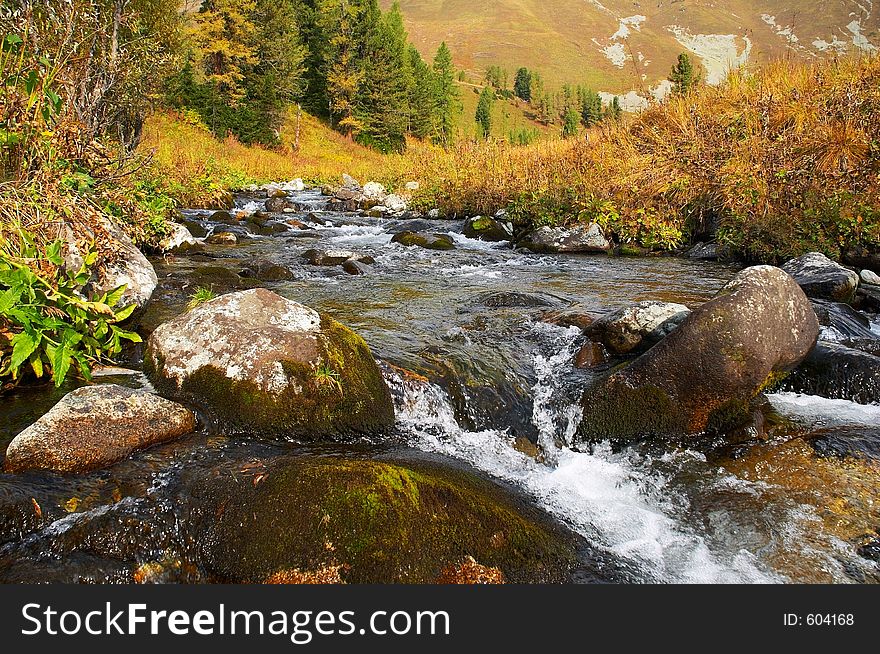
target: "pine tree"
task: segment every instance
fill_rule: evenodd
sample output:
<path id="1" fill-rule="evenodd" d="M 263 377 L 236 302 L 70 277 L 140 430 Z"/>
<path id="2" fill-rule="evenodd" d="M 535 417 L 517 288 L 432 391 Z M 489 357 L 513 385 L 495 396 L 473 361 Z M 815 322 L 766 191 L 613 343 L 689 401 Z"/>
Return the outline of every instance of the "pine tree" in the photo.
<path id="1" fill-rule="evenodd" d="M 495 97 L 495 93 L 487 85 L 481 92 L 476 111 L 475 119 L 482 137 L 487 139 L 491 136 L 492 116 L 492 109 Z"/>
<path id="2" fill-rule="evenodd" d="M 455 73 L 451 53 L 444 41 L 440 46 L 433 61 L 433 69 L 435 81 L 435 140 L 445 146 L 451 145 L 454 129 L 455 117 L 458 111 L 458 95 L 455 84 Z"/>
<path id="3" fill-rule="evenodd" d="M 526 67 L 522 67 L 517 70 L 514 83 L 514 92 L 516 96 L 526 102 L 532 102 L 532 74 Z"/>
<path id="4" fill-rule="evenodd" d="M 417 138 L 425 139 L 431 136 L 433 129 L 434 107 L 434 78 L 431 70 L 422 58 L 418 50 L 413 46 L 409 44 L 408 49 L 410 87 L 409 92 L 409 124 L 408 131 Z"/>
<path id="5" fill-rule="evenodd" d="M 604 118 L 614 120 L 616 120 L 620 118 L 622 114 L 622 108 L 618 96 L 614 96 L 612 100 L 606 108 L 605 111 Z"/>
<path id="6" fill-rule="evenodd" d="M 580 116 L 576 110 L 571 106 L 566 112 L 563 118 L 563 130 L 562 134 L 564 138 L 571 138 L 577 136 L 578 132 L 578 127 L 580 120 Z"/>
<path id="7" fill-rule="evenodd" d="M 678 95 L 686 95 L 700 83 L 700 77 L 695 70 L 688 54 L 682 52 L 678 57 L 678 62 L 672 69 L 668 79 L 673 83 L 673 92 Z"/>
<path id="8" fill-rule="evenodd" d="M 603 118 L 602 103 L 601 98 L 598 93 L 590 89 L 583 89 L 580 97 L 581 105 L 581 118 L 584 125 L 589 128 L 600 122 Z"/>
<path id="9" fill-rule="evenodd" d="M 348 0 L 326 0 L 321 7 L 322 16 L 336 19 L 335 28 L 330 38 L 326 66 L 326 84 L 329 115 L 336 129 L 351 139 L 362 126 L 356 115 L 356 101 L 363 74 L 359 66 L 358 51 L 355 28 L 362 12 L 358 5 Z"/>
<path id="10" fill-rule="evenodd" d="M 411 86 L 407 39 L 402 17 L 397 3 L 383 16 L 374 0 L 369 0 L 366 12 L 367 20 L 372 22 L 366 43 L 361 88 L 357 98 L 357 115 L 361 125 L 358 135 L 358 141 L 386 152 L 403 150 L 409 121 L 409 91 Z"/>

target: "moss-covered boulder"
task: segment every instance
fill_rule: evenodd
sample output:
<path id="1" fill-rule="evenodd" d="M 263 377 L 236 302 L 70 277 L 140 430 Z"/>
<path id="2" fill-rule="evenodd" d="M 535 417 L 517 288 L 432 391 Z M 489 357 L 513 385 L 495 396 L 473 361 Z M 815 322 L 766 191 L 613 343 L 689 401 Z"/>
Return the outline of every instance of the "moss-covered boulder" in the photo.
<path id="1" fill-rule="evenodd" d="M 236 467 L 231 473 L 218 475 L 209 470 L 190 470 L 185 482 L 198 513 L 186 519 L 200 548 L 199 562 L 218 580 L 233 582 L 262 582 L 288 570 L 312 570 L 340 566 L 342 580 L 351 583 L 431 583 L 439 580 L 445 570 L 472 557 L 482 565 L 500 570 L 508 582 L 559 582 L 567 580 L 583 541 L 524 501 L 472 473 L 423 462 L 396 463 L 346 458 L 287 456 L 259 466 Z"/>
<path id="2" fill-rule="evenodd" d="M 449 250 L 454 249 L 455 245 L 453 239 L 447 234 L 440 234 L 421 232 L 404 231 L 396 234 L 391 239 L 393 243 L 398 243 L 405 246 L 410 247 L 414 246 L 434 250 Z"/>
<path id="3" fill-rule="evenodd" d="M 465 221 L 463 232 L 464 236 L 470 238 L 493 242 L 509 241 L 513 240 L 513 232 L 511 224 L 488 216 L 475 216 Z"/>
<path id="4" fill-rule="evenodd" d="M 711 300 L 692 312 L 674 332 L 627 367 L 616 371 L 587 389 L 582 400 L 584 415 L 578 433 L 581 440 L 595 441 L 608 439 L 623 442 L 657 434 L 687 434 L 732 427 L 747 415 L 749 402 L 764 389 L 798 366 L 815 346 L 819 331 L 817 318 L 803 291 L 789 275 L 774 266 L 759 266 L 743 270 Z"/>
<path id="5" fill-rule="evenodd" d="M 160 389 L 198 404 L 223 421 L 227 429 L 303 439 L 337 438 L 385 430 L 393 425 L 394 414 L 390 393 L 367 344 L 358 335 L 331 318 L 267 290 L 260 288 L 221 296 L 157 328 L 148 340 L 144 365 Z"/>

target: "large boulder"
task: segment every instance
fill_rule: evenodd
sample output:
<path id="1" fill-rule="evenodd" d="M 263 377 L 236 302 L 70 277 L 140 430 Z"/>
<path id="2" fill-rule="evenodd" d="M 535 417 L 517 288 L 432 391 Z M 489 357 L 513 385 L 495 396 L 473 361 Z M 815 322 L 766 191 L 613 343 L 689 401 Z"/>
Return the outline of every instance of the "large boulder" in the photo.
<path id="1" fill-rule="evenodd" d="M 331 318 L 262 288 L 221 296 L 157 328 L 148 340 L 144 364 L 159 388 L 205 407 L 233 430 L 312 440 L 380 432 L 394 425 L 394 413 L 389 390 L 367 344 L 358 335 Z"/>
<path id="2" fill-rule="evenodd" d="M 463 232 L 464 236 L 470 238 L 493 242 L 511 241 L 513 238 L 513 232 L 511 224 L 494 218 L 483 216 L 475 216 L 465 221 Z"/>
<path id="3" fill-rule="evenodd" d="M 449 250 L 454 249 L 455 245 L 452 237 L 447 234 L 420 232 L 403 231 L 396 234 L 392 237 L 391 241 L 409 247 L 414 246 L 434 250 Z"/>
<path id="4" fill-rule="evenodd" d="M 844 399 L 863 404 L 880 403 L 880 357 L 836 343 L 820 342 L 801 365 L 783 382 L 782 389 L 834 399 Z"/>
<path id="5" fill-rule="evenodd" d="M 396 194 L 391 194 L 384 198 L 382 203 L 386 208 L 395 213 L 401 213 L 406 211 L 408 207 L 407 201 L 402 197 Z"/>
<path id="6" fill-rule="evenodd" d="M 781 268 L 791 275 L 809 297 L 814 298 L 826 299 L 841 302 L 848 302 L 852 300 L 859 283 L 859 278 L 858 274 L 831 260 L 823 254 L 818 252 L 812 252 L 803 255 L 784 264 Z"/>
<path id="7" fill-rule="evenodd" d="M 612 245 L 604 235 L 599 225 L 593 223 L 576 225 L 570 228 L 544 226 L 530 232 L 518 243 L 519 246 L 538 253 L 608 253 L 611 249 Z"/>
<path id="8" fill-rule="evenodd" d="M 112 240 L 108 247 L 113 253 L 100 272 L 94 285 L 97 294 L 103 294 L 124 285 L 126 289 L 116 306 L 122 307 L 134 305 L 138 311 L 144 308 L 149 301 L 158 283 L 158 277 L 151 263 L 132 242 L 122 229 L 109 221 L 105 221 L 104 225 Z"/>
<path id="9" fill-rule="evenodd" d="M 6 452 L 5 469 L 10 472 L 20 472 L 28 470 L 50 470 L 62 473 L 79 473 L 111 465 L 137 450 L 190 433 L 197 427 L 195 417 L 191 411 L 178 404 L 146 392 L 109 384 L 80 388 L 66 395 L 55 407 L 12 440 Z"/>
<path id="10" fill-rule="evenodd" d="M 364 198 L 373 200 L 382 201 L 387 197 L 387 192 L 384 186 L 380 183 L 371 181 L 365 184 L 362 191 Z"/>
<path id="11" fill-rule="evenodd" d="M 585 333 L 592 341 L 603 344 L 613 354 L 623 355 L 647 350 L 671 333 L 690 313 L 689 308 L 681 304 L 651 301 L 645 301 L 613 311 L 594 322 L 586 329 Z"/>
<path id="12" fill-rule="evenodd" d="M 582 402 L 584 413 L 579 430 L 579 439 L 593 441 L 609 439 L 621 443 L 657 434 L 686 434 L 730 427 L 748 415 L 751 400 L 801 363 L 816 343 L 819 327 L 815 313 L 802 290 L 789 275 L 775 267 L 759 266 L 743 270 L 711 300 L 695 310 L 665 339 L 625 368 L 615 371 L 586 390 Z"/>
<path id="13" fill-rule="evenodd" d="M 217 581 L 258 583 L 285 571 L 314 569 L 333 564 L 343 567 L 342 579 L 352 583 L 433 583 L 444 568 L 470 555 L 486 565 L 500 568 L 511 582 L 562 582 L 570 579 L 571 569 L 577 566 L 577 549 L 586 545 L 567 530 L 505 490 L 466 471 L 424 462 L 393 462 L 326 457 L 278 456 L 259 469 L 236 466 L 230 474 L 195 468 L 183 472 L 185 483 L 198 510 L 185 522 L 199 548 L 200 562 Z M 606 569 L 606 580 L 615 573 Z"/>

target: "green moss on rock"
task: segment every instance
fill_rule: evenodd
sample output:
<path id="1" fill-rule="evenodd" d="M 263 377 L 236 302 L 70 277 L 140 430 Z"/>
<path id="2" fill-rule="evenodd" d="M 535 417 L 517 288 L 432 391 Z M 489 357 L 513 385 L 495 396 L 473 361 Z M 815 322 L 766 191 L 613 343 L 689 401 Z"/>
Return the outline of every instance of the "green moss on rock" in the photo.
<path id="1" fill-rule="evenodd" d="M 508 580 L 515 582 L 556 582 L 565 580 L 576 559 L 577 538 L 530 507 L 518 504 L 494 485 L 464 472 L 427 464 L 404 464 L 322 457 L 316 458 L 289 458 L 265 472 L 258 484 L 223 477 L 203 480 L 196 490 L 209 498 L 204 515 L 210 522 L 203 540 L 205 559 L 214 574 L 229 582 L 259 582 L 284 569 L 313 569 L 329 563 L 345 566 L 344 580 L 356 583 L 430 583 L 437 579 L 444 568 L 471 555 L 484 565 L 501 569 Z"/>

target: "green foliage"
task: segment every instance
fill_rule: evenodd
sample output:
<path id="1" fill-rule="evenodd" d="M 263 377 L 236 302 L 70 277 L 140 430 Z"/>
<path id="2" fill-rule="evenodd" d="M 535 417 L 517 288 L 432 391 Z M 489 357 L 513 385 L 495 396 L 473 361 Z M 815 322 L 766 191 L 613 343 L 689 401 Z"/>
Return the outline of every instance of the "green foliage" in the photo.
<path id="1" fill-rule="evenodd" d="M 492 109 L 495 98 L 495 92 L 488 86 L 482 89 L 476 110 L 475 119 L 482 137 L 487 139 L 491 136 L 492 118 Z"/>
<path id="2" fill-rule="evenodd" d="M 669 77 L 669 81 L 673 82 L 673 92 L 678 95 L 686 95 L 696 87 L 700 81 L 700 76 L 695 70 L 688 54 L 686 53 L 679 54 L 677 63 L 672 69 Z"/>
<path id="3" fill-rule="evenodd" d="M 192 310 L 216 298 L 216 294 L 212 289 L 204 287 L 199 287 L 190 297 L 187 307 L 188 310 Z"/>
<path id="4" fill-rule="evenodd" d="M 98 258 L 94 250 L 87 252 L 80 268 L 74 273 L 64 269 L 61 241 L 56 240 L 43 249 L 38 247 L 31 235 L 19 228 L 16 242 L 2 241 L 0 255 L 0 381 L 7 387 L 16 385 L 27 375 L 38 380 L 50 376 L 57 387 L 61 385 L 73 369 L 87 380 L 93 365 L 111 359 L 120 353 L 123 339 L 137 343 L 141 340 L 137 334 L 123 330 L 118 325 L 132 314 L 135 306 L 116 308 L 125 291 L 124 286 L 88 300 L 83 298 L 82 293 L 91 276 L 90 269 Z"/>
<path id="5" fill-rule="evenodd" d="M 568 109 L 563 118 L 563 133 L 562 131 L 563 138 L 569 138 L 576 137 L 578 133 L 578 128 L 580 121 L 580 116 L 576 110 L 573 107 Z"/>
<path id="6" fill-rule="evenodd" d="M 516 73 L 514 83 L 514 92 L 517 97 L 526 102 L 532 102 L 532 93 L 533 73 L 527 68 L 521 66 Z"/>
<path id="7" fill-rule="evenodd" d="M 599 123 L 604 118 L 601 98 L 598 93 L 591 89 L 580 88 L 579 91 L 579 96 L 581 108 L 581 119 L 585 127 L 589 128 Z"/>
<path id="8" fill-rule="evenodd" d="M 493 88 L 498 91 L 503 91 L 507 90 L 508 84 L 508 74 L 506 69 L 496 65 L 488 66 L 485 76 L 485 81 Z"/>
<path id="9" fill-rule="evenodd" d="M 526 146 L 536 141 L 540 136 L 540 134 L 536 128 L 521 127 L 520 128 L 511 130 L 508 136 L 508 142 L 513 145 L 522 146 Z"/>
<path id="10" fill-rule="evenodd" d="M 451 144 L 454 128 L 455 118 L 459 110 L 458 93 L 455 84 L 455 76 L 451 52 L 444 41 L 439 47 L 433 62 L 433 72 L 435 80 L 434 104 L 435 110 L 435 140 L 446 147 Z"/>
<path id="11" fill-rule="evenodd" d="M 332 366 L 321 358 L 316 364 L 313 364 L 315 386 L 320 390 L 330 390 L 343 396 L 343 388 L 341 375 Z"/>

